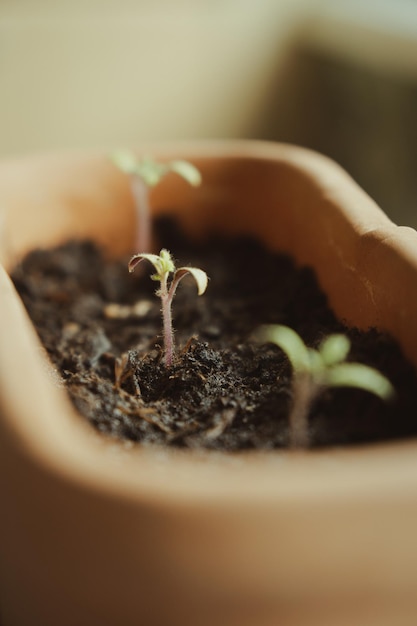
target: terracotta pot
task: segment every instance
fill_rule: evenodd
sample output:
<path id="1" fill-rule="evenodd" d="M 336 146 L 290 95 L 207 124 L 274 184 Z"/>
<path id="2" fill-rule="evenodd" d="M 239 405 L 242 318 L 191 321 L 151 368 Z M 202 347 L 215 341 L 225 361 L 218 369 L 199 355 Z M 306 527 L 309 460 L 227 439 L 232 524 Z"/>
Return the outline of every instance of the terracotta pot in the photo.
<path id="1" fill-rule="evenodd" d="M 63 390 L 50 375 L 40 344 L 5 271 L 1 270 L 0 325 L 0 372 L 1 602 L 5 626 L 124 626 L 275 625 L 318 626 L 416 624 L 417 617 L 417 445 L 412 441 L 342 450 L 224 455 L 122 448 L 98 437 L 74 412 Z M 360 326 L 376 325 L 392 332 L 417 366 L 417 234 L 410 229 L 396 227 L 338 166 L 320 155 L 292 146 L 246 142 L 144 147 L 143 151 L 160 157 L 181 156 L 194 162 L 203 171 L 204 185 L 196 191 L 172 175 L 152 195 L 156 214 L 165 209 L 175 213 L 189 234 L 198 238 L 211 228 L 232 234 L 252 232 L 273 249 L 290 252 L 301 263 L 312 265 L 338 316 Z M 31 248 L 51 245 L 73 236 L 92 236 L 116 255 L 130 248 L 133 214 L 127 181 L 102 154 L 37 157 L 3 163 L 0 167 L 0 208 L 8 210 L 1 255 L 6 270 Z"/>

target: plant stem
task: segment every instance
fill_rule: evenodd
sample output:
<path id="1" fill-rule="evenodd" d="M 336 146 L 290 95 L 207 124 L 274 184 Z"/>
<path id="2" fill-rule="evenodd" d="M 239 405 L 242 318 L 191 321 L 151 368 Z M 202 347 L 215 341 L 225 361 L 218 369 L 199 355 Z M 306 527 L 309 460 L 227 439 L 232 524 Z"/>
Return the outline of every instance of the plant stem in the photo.
<path id="1" fill-rule="evenodd" d="M 310 443 L 308 420 L 308 416 L 313 402 L 319 391 L 319 387 L 312 379 L 311 375 L 306 372 L 294 374 L 293 385 L 293 402 L 289 417 L 289 448 L 308 448 Z"/>
<path id="2" fill-rule="evenodd" d="M 135 205 L 136 215 L 136 219 L 135 242 L 134 240 L 135 250 L 139 253 L 146 253 L 150 252 L 151 246 L 151 222 L 149 196 L 149 189 L 140 176 L 133 174 L 130 176 L 131 180 L 131 187 Z"/>
<path id="3" fill-rule="evenodd" d="M 172 294 L 168 292 L 167 283 L 167 277 L 165 274 L 161 280 L 161 285 L 160 292 L 162 311 L 163 330 L 164 350 L 164 362 L 167 368 L 172 365 L 174 352 L 174 339 L 172 327 L 172 310 L 171 306 L 172 302 Z"/>

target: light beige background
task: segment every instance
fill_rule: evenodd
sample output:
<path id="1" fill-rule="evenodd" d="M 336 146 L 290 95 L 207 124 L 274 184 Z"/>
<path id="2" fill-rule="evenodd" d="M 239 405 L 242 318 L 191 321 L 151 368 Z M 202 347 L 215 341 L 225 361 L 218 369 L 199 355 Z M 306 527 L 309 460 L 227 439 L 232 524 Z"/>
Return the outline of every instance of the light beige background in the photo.
<path id="1" fill-rule="evenodd" d="M 417 0 L 159 0 L 0 0 L 0 157 L 52 150 L 97 147 L 108 150 L 149 140 L 216 138 L 257 138 L 294 142 L 325 152 L 343 165 L 397 223 L 417 225 Z"/>
<path id="2" fill-rule="evenodd" d="M 271 81 L 278 77 L 291 40 L 302 16 L 314 0 L 38 0 L 3 0 L 0 7 L 0 154 L 17 153 L 41 149 L 130 143 L 142 140 L 211 137 L 232 137 L 249 135 Z"/>
<path id="3" fill-rule="evenodd" d="M 330 55 L 347 57 L 361 63 L 388 67 L 399 73 L 417 72 L 417 14 L 415 0 L 371 0 L 367 3 L 318 0 L 2 0 L 0 6 L 0 156 L 49 149 L 125 144 L 150 139 L 268 136 L 269 120 L 261 122 L 272 100 L 278 121 L 272 124 L 272 134 L 277 127 L 279 135 L 290 124 L 297 125 L 287 93 L 291 78 L 293 49 L 305 43 Z"/>

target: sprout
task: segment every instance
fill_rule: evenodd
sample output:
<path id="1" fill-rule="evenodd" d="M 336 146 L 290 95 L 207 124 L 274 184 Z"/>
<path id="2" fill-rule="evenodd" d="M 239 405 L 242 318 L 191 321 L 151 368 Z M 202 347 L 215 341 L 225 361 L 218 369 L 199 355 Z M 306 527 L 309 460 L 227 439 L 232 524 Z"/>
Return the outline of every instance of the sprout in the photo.
<path id="1" fill-rule="evenodd" d="M 148 261 L 154 266 L 156 273 L 151 276 L 152 280 L 158 281 L 161 287 L 155 292 L 161 299 L 161 308 L 163 324 L 164 354 L 164 362 L 167 367 L 171 367 L 174 356 L 174 338 L 172 324 L 172 301 L 179 283 L 185 276 L 190 275 L 193 277 L 197 285 L 198 295 L 202 295 L 206 290 L 208 279 L 207 275 L 203 270 L 192 267 L 181 267 L 176 269 L 170 253 L 167 249 L 162 249 L 159 256 L 154 254 L 147 253 L 137 254 L 132 257 L 128 265 L 129 272 L 133 272 L 139 263 L 144 260 Z M 171 273 L 173 276 L 169 284 L 168 279 Z"/>
<path id="2" fill-rule="evenodd" d="M 193 186 L 198 186 L 201 182 L 201 175 L 197 168 L 187 161 L 181 160 L 174 160 L 165 164 L 157 162 L 148 156 L 139 160 L 133 152 L 126 150 L 121 150 L 114 153 L 111 157 L 112 161 L 121 171 L 130 176 L 132 193 L 134 200 L 136 212 L 136 219 L 135 250 L 150 251 L 151 247 L 151 220 L 149 194 L 149 189 L 157 185 L 166 174 L 173 171 Z"/>
<path id="3" fill-rule="evenodd" d="M 354 387 L 366 390 L 376 395 L 383 400 L 389 400 L 396 394 L 390 382 L 383 375 L 373 368 L 360 363 L 345 362 L 350 348 L 350 340 L 343 334 L 333 334 L 324 339 L 317 350 L 308 348 L 298 334 L 290 328 L 282 325 L 268 325 L 260 328 L 256 334 L 256 338 L 265 342 L 273 342 L 285 352 L 292 366 L 293 372 L 292 389 L 293 393 L 292 406 L 289 418 L 290 441 L 289 446 L 295 448 L 301 448 L 308 447 L 309 442 L 308 427 L 308 415 L 312 405 L 318 395 L 328 387 Z"/>

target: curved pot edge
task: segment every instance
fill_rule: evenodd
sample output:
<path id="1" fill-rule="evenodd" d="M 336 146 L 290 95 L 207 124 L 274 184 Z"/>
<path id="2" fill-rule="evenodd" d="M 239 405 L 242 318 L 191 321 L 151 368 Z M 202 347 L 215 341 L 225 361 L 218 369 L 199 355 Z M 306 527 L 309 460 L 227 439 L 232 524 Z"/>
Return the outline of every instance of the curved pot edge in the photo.
<path id="1" fill-rule="evenodd" d="M 30 428 L 11 426 L 11 431 L 24 433 L 26 452 L 32 458 L 44 465 L 45 471 L 57 472 L 63 479 L 79 481 L 86 486 L 117 492 L 124 491 L 126 496 L 155 498 L 157 492 L 162 499 L 170 496 L 189 498 L 229 498 L 244 499 L 254 497 L 260 500 L 287 498 L 291 501 L 298 497 L 314 493 L 325 497 L 334 497 L 335 490 L 340 494 L 340 483 L 344 485 L 345 495 L 359 487 L 368 492 L 392 483 L 393 489 L 398 487 L 398 477 L 403 476 L 405 467 L 410 480 L 403 485 L 404 492 L 408 492 L 414 483 L 410 466 L 414 467 L 413 458 L 416 446 L 415 442 L 371 446 L 353 450 L 318 452 L 295 455 L 291 453 L 257 453 L 240 456 L 240 461 L 221 462 L 213 455 L 197 457 L 189 453 L 163 453 L 167 463 L 161 463 L 161 457 L 145 451 L 138 453 L 122 453 L 123 468 L 113 446 L 102 445 L 94 436 L 86 437 L 85 429 L 75 424 L 73 412 L 68 406 L 61 407 L 62 393 L 54 390 L 56 406 L 62 413 L 63 421 L 59 428 L 60 433 L 51 431 L 49 436 L 56 435 L 56 449 L 53 453 L 43 438 L 38 440 Z M 262 142 L 209 142 L 202 145 L 185 143 L 183 147 L 161 145 L 162 154 L 201 154 L 222 152 L 223 157 L 232 156 L 244 147 L 244 157 L 262 159 L 276 158 L 289 159 L 313 178 L 319 177 L 326 201 L 342 205 L 346 202 L 338 184 L 353 186 L 354 193 L 365 202 L 372 218 L 370 223 L 359 210 L 355 217 L 363 231 L 375 237 L 388 240 L 399 231 L 341 168 L 325 157 L 299 147 L 270 145 Z M 36 384 L 40 397 L 49 399 L 50 384 L 40 372 L 40 364 L 36 354 L 32 354 L 31 363 L 24 359 L 25 365 L 37 364 L 39 376 Z M 25 341 L 32 342 L 30 330 L 24 330 L 24 334 L 16 334 L 14 341 L 24 338 L 22 345 L 22 356 L 26 348 Z M 323 478 L 328 475 L 328 464 L 332 465 L 332 478 L 323 490 Z M 413 255 L 412 279 L 416 281 L 417 255 Z M 369 480 L 357 482 L 364 468 Z M 277 483 L 273 475 L 278 468 L 282 479 Z M 389 472 L 384 471 L 387 453 L 390 460 Z M 331 186 L 328 185 L 328 166 L 332 169 Z M 74 437 L 73 446 L 68 446 L 68 436 Z M 265 481 L 262 489 L 258 488 L 261 475 Z M 47 163 L 55 160 L 55 155 L 45 157 Z M 60 158 L 65 162 L 74 155 L 65 155 Z M 26 163 L 29 168 L 34 159 L 28 157 Z M 245 462 L 251 459 L 249 472 Z M 287 478 L 291 478 L 291 489 L 287 485 Z M 38 418 L 42 420 L 43 413 L 40 409 Z M 240 488 L 245 474 L 244 489 Z M 94 161 L 97 156 L 85 157 Z M 16 315 L 14 308 L 9 319 Z M 190 469 L 194 474 L 189 481 Z M 265 480 L 265 468 L 269 475 Z"/>

